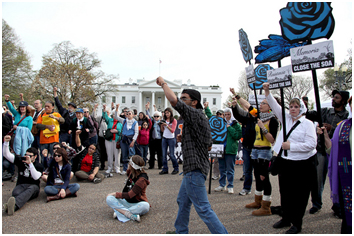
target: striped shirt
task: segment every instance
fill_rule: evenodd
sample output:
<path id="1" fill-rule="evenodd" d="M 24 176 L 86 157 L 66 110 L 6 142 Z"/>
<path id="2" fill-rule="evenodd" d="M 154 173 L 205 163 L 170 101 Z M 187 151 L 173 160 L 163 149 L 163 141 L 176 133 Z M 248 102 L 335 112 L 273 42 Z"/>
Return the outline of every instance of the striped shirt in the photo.
<path id="1" fill-rule="evenodd" d="M 207 118 L 204 113 L 202 109 L 196 109 L 192 107 L 187 105 L 178 98 L 177 104 L 173 109 L 177 110 L 184 120 L 182 132 L 182 140 L 183 164 L 183 170 L 184 174 L 185 174 L 194 170 L 200 170 L 203 174 L 207 176 L 209 171 L 210 164 L 209 159 L 208 149 L 212 144 L 212 139 L 210 126 Z"/>

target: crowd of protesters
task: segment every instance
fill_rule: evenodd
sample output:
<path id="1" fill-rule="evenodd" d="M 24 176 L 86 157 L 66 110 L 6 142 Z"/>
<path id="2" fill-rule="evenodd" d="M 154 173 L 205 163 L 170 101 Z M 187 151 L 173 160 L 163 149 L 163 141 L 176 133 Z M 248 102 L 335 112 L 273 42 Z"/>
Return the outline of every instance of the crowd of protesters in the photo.
<path id="1" fill-rule="evenodd" d="M 97 184 L 114 173 L 128 176 L 124 189 L 107 195 L 106 202 L 114 211 L 113 217 L 123 222 L 130 220 L 140 222 L 140 216 L 146 214 L 150 208 L 145 191 L 150 182 L 146 170 L 155 168 L 156 159 L 160 175 L 180 173 L 179 163 L 175 155 L 176 142 L 181 142 L 183 155 L 183 178 L 177 201 L 179 208 L 173 233 L 188 233 L 188 221 L 192 203 L 198 214 L 206 224 L 211 233 L 227 233 L 226 229 L 219 220 L 208 200 L 205 185 L 205 181 L 209 172 L 210 162 L 208 153 L 213 143 L 208 119 L 213 116 L 208 103 L 201 104 L 201 94 L 192 88 L 183 90 L 180 98 L 176 97 L 163 78 L 159 77 L 156 82 L 163 90 L 172 107 L 180 114 L 183 120 L 182 135 L 175 136 L 177 122 L 172 108 L 168 107 L 162 113 L 155 108 L 151 112 L 149 101 L 145 106 L 145 111 L 139 111 L 126 107 L 120 110 L 120 104 L 104 105 L 100 112 L 96 103 L 91 113 L 88 108 L 77 107 L 72 101 L 64 109 L 57 96 L 58 88 L 53 88 L 53 101 L 36 100 L 32 107 L 24 99 L 21 93 L 18 109 L 8 95 L 4 95 L 6 106 L 3 106 L 3 179 L 12 179 L 17 182 L 11 196 L 4 205 L 5 210 L 10 216 L 30 200 L 37 197 L 41 180 L 47 184 L 43 191 L 47 194 L 47 202 L 70 197 L 77 197 L 80 186 L 79 181 L 89 181 Z M 348 92 L 333 90 L 332 108 L 324 108 L 320 111 L 324 127 L 317 127 L 314 122 L 318 122 L 318 112 L 308 110 L 307 99 L 291 98 L 284 118 L 279 99 L 273 97 L 269 90 L 269 83 L 264 83 L 265 98 L 257 109 L 230 89 L 234 99 L 228 108 L 217 111 L 216 116 L 224 120 L 227 128 L 227 137 L 224 143 L 224 154 L 222 158 L 215 158 L 212 179 L 220 182 L 214 192 L 221 192 L 227 189 L 227 193 L 234 194 L 234 171 L 240 143 L 242 143 L 242 156 L 244 168 L 244 175 L 241 179 L 244 183 L 238 195 L 245 196 L 251 194 L 253 173 L 255 180 L 254 202 L 247 204 L 244 208 L 253 208 L 252 216 L 267 216 L 281 212 L 281 219 L 272 226 L 276 228 L 290 227 L 285 233 L 300 233 L 303 225 L 302 221 L 310 195 L 313 206 L 308 213 L 315 214 L 322 209 L 322 194 L 327 174 L 330 178 L 334 214 L 342 220 L 342 233 L 351 233 L 351 202 L 344 200 L 351 196 L 351 166 L 345 169 L 346 163 L 351 163 L 351 119 L 345 107 L 348 102 L 351 108 L 351 98 Z M 277 159 L 281 205 L 279 207 L 271 206 L 271 195 L 279 193 L 273 193 L 269 178 L 269 167 L 274 164 Z M 168 158 L 172 163 L 173 171 L 168 171 Z"/>

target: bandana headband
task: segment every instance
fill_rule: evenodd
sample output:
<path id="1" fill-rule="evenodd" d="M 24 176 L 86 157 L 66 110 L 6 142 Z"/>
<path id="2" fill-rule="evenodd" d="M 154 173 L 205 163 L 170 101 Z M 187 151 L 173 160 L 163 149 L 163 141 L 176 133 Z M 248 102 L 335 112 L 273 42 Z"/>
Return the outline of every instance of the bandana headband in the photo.
<path id="1" fill-rule="evenodd" d="M 138 170 L 142 170 L 140 169 L 144 168 L 136 164 L 131 160 L 133 159 L 130 159 L 129 164 L 134 168 L 132 169 Z"/>

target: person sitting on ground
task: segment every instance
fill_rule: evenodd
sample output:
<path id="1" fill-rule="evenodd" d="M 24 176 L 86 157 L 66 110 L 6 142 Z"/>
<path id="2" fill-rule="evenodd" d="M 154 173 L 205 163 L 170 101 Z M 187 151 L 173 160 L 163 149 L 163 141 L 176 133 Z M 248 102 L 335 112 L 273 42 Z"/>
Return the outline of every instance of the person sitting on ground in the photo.
<path id="1" fill-rule="evenodd" d="M 62 148 L 66 148 L 67 153 L 69 162 L 75 155 L 76 157 L 76 151 L 71 147 L 67 145 L 63 141 L 63 144 L 55 143 L 54 142 L 53 149 L 53 155 L 55 154 L 58 149 Z M 45 149 L 42 151 L 42 155 L 48 160 L 48 166 L 53 159 L 53 157 L 54 156 L 50 156 L 47 149 Z M 44 170 L 42 177 L 41 178 L 46 184 L 47 182 L 48 174 L 46 171 L 48 171 L 48 168 L 45 172 Z M 71 180 L 74 175 L 73 171 L 72 173 L 71 171 L 70 180 Z"/>
<path id="2" fill-rule="evenodd" d="M 51 162 L 49 166 L 49 171 L 46 188 L 45 186 L 44 191 L 47 195 L 47 202 L 55 200 L 58 200 L 63 198 L 72 196 L 77 197 L 77 192 L 80 188 L 80 185 L 77 183 L 69 184 L 70 180 L 71 170 L 71 166 L 69 162 L 67 157 L 67 153 L 64 148 L 59 148 L 54 155 L 54 159 Z"/>
<path id="3" fill-rule="evenodd" d="M 99 170 L 99 166 L 100 162 L 99 155 L 96 151 L 96 145 L 92 144 L 87 148 L 86 148 L 78 154 L 76 155 L 75 160 L 76 158 L 78 163 L 77 170 L 75 173 L 76 178 L 79 180 L 86 180 L 91 181 L 96 184 L 96 183 L 100 183 L 104 178 L 104 175 L 98 172 Z M 82 149 L 81 142 L 79 135 L 81 131 L 82 130 L 77 130 L 76 133 L 75 137 L 76 145 L 80 148 L 78 149 Z"/>
<path id="4" fill-rule="evenodd" d="M 147 187 L 150 183 L 148 176 L 143 168 L 145 164 L 143 158 L 137 155 L 133 155 L 130 160 L 127 171 L 128 178 L 122 192 L 114 192 L 107 195 L 106 201 L 109 207 L 111 207 L 114 211 L 113 218 L 117 218 L 120 222 L 126 222 L 132 220 L 140 222 L 140 216 L 149 212 L 150 206 L 146 195 L 146 191 Z"/>
<path id="5" fill-rule="evenodd" d="M 10 152 L 9 147 L 9 143 L 11 139 L 11 136 L 7 135 L 3 146 L 3 156 L 10 162 L 15 164 L 18 168 L 18 179 L 15 187 L 13 190 L 12 195 L 4 205 L 5 212 L 9 215 L 13 215 L 15 211 L 19 210 L 25 203 L 34 198 L 38 197 L 40 190 L 40 178 L 42 174 L 43 170 L 43 165 L 35 161 L 38 155 L 38 152 L 36 148 L 29 148 L 26 152 L 25 157 L 21 157 Z"/>

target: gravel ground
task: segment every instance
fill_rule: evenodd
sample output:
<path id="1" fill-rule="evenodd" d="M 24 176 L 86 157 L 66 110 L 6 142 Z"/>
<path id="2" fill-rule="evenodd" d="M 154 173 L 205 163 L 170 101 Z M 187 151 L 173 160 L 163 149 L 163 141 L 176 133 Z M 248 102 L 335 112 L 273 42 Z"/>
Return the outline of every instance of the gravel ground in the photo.
<path id="1" fill-rule="evenodd" d="M 183 175 L 158 175 L 159 169 L 146 170 L 151 182 L 147 189 L 147 195 L 151 208 L 148 214 L 141 217 L 141 223 L 130 221 L 122 223 L 112 218 L 113 210 L 107 206 L 105 199 L 108 193 L 123 190 L 125 177 L 114 173 L 113 177 L 105 179 L 102 183 L 96 184 L 89 182 L 79 182 L 81 187 L 76 198 L 70 198 L 46 203 L 46 196 L 44 192 L 45 183 L 42 182 L 39 197 L 29 202 L 12 216 L 8 216 L 6 212 L 2 212 L 2 234 L 11 234 L 102 234 L 163 234 L 167 231 L 175 230 L 174 225 L 178 209 L 176 199 Z M 254 194 L 255 182 L 252 186 L 252 194 L 242 197 L 238 194 L 242 189 L 244 183 L 238 179 L 242 176 L 242 165 L 237 165 L 235 168 L 234 195 L 226 192 L 214 192 L 213 189 L 219 185 L 217 180 L 212 180 L 212 191 L 208 196 L 213 209 L 230 234 L 283 234 L 287 229 L 275 229 L 271 226 L 281 218 L 277 215 L 258 217 L 251 215 L 252 210 L 243 207 L 254 200 Z M 307 212 L 311 207 L 310 200 L 303 221 L 302 234 L 336 234 L 340 233 L 341 220 L 332 215 L 329 183 L 327 179 L 323 197 L 324 205 L 321 211 L 313 216 Z M 189 227 L 189 234 L 210 234 L 209 230 L 192 206 Z M 5 180 L 2 189 L 2 203 L 7 202 L 16 183 Z M 280 205 L 277 177 L 270 176 L 273 190 L 272 206 Z M 207 178 L 206 184 L 207 192 L 209 188 L 209 178 Z M 77 182 L 75 176 L 71 182 Z M 170 165 L 170 172 L 173 170 Z M 182 164 L 179 169 L 182 170 Z"/>

